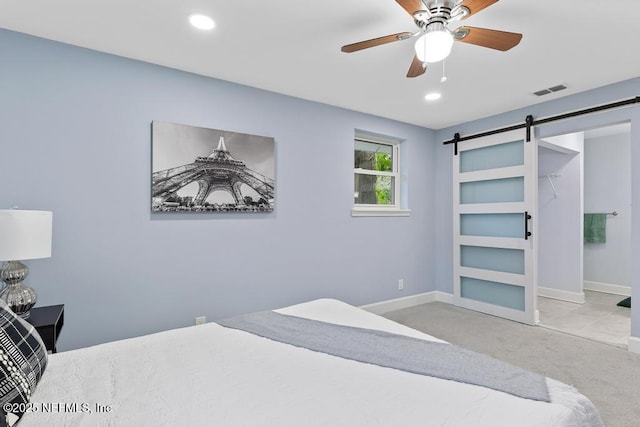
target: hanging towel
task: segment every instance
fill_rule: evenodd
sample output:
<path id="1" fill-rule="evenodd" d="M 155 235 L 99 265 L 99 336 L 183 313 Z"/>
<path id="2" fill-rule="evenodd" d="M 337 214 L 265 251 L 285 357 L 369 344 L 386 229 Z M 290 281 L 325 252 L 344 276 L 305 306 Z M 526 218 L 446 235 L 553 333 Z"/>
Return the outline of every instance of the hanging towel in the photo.
<path id="1" fill-rule="evenodd" d="M 584 243 L 606 243 L 606 227 L 607 213 L 593 213 L 584 215 Z"/>

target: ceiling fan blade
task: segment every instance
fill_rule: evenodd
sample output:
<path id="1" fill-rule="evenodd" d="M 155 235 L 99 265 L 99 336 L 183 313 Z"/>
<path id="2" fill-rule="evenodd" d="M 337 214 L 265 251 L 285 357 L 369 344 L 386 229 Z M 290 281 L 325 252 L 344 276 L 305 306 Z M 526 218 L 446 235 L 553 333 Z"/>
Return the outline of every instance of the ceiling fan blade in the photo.
<path id="1" fill-rule="evenodd" d="M 508 50 L 519 44 L 523 34 L 488 29 L 465 26 L 457 28 L 454 32 L 454 38 L 456 41 L 463 42 L 503 51 Z"/>
<path id="2" fill-rule="evenodd" d="M 426 64 L 425 64 L 416 57 L 418 56 L 414 56 L 412 63 L 408 71 L 407 76 L 409 78 L 411 78 L 419 76 L 425 73 L 426 69 Z"/>
<path id="3" fill-rule="evenodd" d="M 401 6 L 412 16 L 417 12 L 427 9 L 421 0 L 395 0 Z"/>
<path id="4" fill-rule="evenodd" d="M 460 7 L 465 7 L 469 10 L 469 14 L 463 19 L 465 19 L 474 14 L 496 3 L 499 0 L 464 0 L 460 5 Z"/>
<path id="5" fill-rule="evenodd" d="M 351 44 L 346 45 L 341 48 L 342 52 L 350 53 L 361 50 L 397 41 L 406 39 L 411 37 L 413 33 L 405 32 L 404 32 L 376 38 Z"/>

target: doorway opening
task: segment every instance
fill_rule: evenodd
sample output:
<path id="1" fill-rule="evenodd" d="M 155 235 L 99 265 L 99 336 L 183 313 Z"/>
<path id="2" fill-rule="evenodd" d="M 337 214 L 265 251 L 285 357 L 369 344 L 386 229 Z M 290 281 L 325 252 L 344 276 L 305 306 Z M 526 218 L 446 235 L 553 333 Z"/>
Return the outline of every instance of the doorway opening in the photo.
<path id="1" fill-rule="evenodd" d="M 627 349 L 630 332 L 630 308 L 616 305 L 629 296 L 631 291 L 630 263 L 631 191 L 630 123 L 622 123 L 601 128 L 548 138 L 540 141 L 538 156 L 538 193 L 539 237 L 537 302 L 541 326 L 617 346 Z"/>

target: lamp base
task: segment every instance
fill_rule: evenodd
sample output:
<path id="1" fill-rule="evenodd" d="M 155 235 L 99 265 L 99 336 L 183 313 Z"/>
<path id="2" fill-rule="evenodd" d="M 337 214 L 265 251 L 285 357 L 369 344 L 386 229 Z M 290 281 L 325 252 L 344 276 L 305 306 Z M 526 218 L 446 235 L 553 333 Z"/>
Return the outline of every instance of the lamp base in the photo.
<path id="1" fill-rule="evenodd" d="M 22 282 L 28 275 L 28 267 L 19 261 L 7 261 L 2 267 L 0 271 L 0 278 L 6 283 L 6 287 L 0 292 L 0 298 L 6 302 L 13 312 L 25 319 L 30 316 L 30 309 L 36 304 L 37 296 L 33 289 Z"/>
<path id="2" fill-rule="evenodd" d="M 25 319 L 29 317 L 31 308 L 36 304 L 37 297 L 35 292 L 32 288 L 21 283 L 17 284 L 13 284 L 6 287 L 0 292 L 0 298 L 5 301 L 14 313 Z"/>

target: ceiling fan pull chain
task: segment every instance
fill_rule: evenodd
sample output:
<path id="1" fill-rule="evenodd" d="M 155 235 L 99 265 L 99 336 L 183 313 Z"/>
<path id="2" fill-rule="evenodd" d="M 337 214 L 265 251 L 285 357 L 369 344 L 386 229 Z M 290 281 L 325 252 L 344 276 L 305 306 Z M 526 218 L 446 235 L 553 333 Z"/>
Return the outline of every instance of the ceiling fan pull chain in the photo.
<path id="1" fill-rule="evenodd" d="M 447 78 L 445 72 L 445 60 L 443 60 L 442 63 L 442 76 L 440 80 L 441 83 L 445 83 L 447 80 Z"/>

